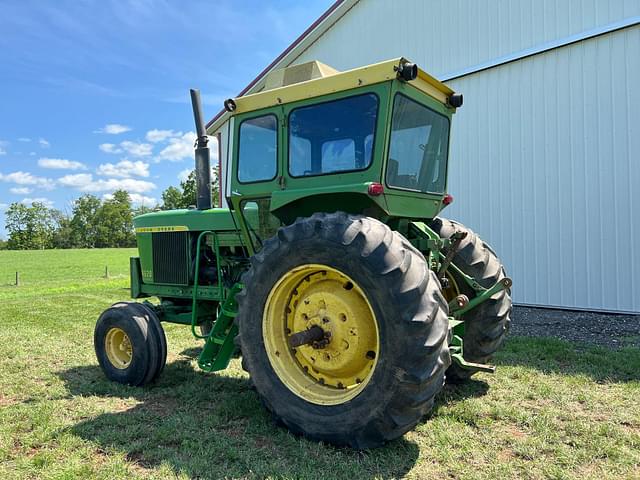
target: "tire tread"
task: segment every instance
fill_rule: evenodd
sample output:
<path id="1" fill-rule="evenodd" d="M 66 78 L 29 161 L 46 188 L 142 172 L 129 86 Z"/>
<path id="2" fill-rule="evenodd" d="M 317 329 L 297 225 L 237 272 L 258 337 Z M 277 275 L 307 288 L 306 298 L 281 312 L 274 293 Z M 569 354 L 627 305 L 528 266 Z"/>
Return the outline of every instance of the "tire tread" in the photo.
<path id="1" fill-rule="evenodd" d="M 250 315 L 256 305 L 252 304 L 251 292 L 256 282 L 257 272 L 268 264 L 267 259 L 273 255 L 277 258 L 290 250 L 291 242 L 320 237 L 328 244 L 338 243 L 358 251 L 362 260 L 375 267 L 399 302 L 396 307 L 398 313 L 397 335 L 412 336 L 411 351 L 402 353 L 397 360 L 402 366 L 397 373 L 397 391 L 389 394 L 387 402 L 372 410 L 369 420 L 354 431 L 329 433 L 306 423 L 301 419 L 295 418 L 276 406 L 255 382 L 261 401 L 279 424 L 283 424 L 294 433 L 338 445 L 347 445 L 357 449 L 376 447 L 411 430 L 433 406 L 435 396 L 444 385 L 445 372 L 450 363 L 448 344 L 448 307 L 442 296 L 439 282 L 433 272 L 428 269 L 423 255 L 403 237 L 383 223 L 369 217 L 337 213 L 315 213 L 310 217 L 297 219 L 293 224 L 280 228 L 276 235 L 264 242 L 263 247 L 251 260 L 251 267 L 243 276 L 242 281 L 245 287 L 237 296 L 239 311 L 236 321 L 240 331 L 238 342 L 245 353 L 253 347 L 243 334 L 243 323 L 252 321 Z M 259 375 L 264 366 L 253 363 L 255 357 L 243 356 L 243 367 L 252 376 Z"/>

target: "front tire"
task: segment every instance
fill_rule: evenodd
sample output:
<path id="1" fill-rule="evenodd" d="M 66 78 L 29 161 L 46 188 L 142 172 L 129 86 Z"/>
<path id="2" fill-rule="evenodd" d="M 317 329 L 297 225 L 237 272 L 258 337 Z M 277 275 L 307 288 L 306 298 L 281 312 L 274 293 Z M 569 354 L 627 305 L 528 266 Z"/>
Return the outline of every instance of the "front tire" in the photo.
<path id="1" fill-rule="evenodd" d="M 166 340 L 163 329 L 158 318 L 150 308 L 142 304 L 134 302 L 120 302 L 113 305 L 102 313 L 97 321 L 94 333 L 94 345 L 98 361 L 103 371 L 108 379 L 120 383 L 135 386 L 143 386 L 155 380 L 161 373 L 166 362 L 167 349 Z"/>
<path id="2" fill-rule="evenodd" d="M 251 260 L 251 267 L 243 277 L 244 290 L 238 295 L 239 340 L 243 355 L 243 362 L 262 401 L 277 420 L 294 432 L 315 440 L 362 449 L 378 446 L 411 430 L 431 408 L 444 383 L 444 373 L 450 362 L 448 346 L 448 310 L 437 279 L 419 252 L 403 237 L 375 219 L 341 213 L 312 215 L 280 229 Z M 331 333 L 328 343 L 291 348 L 287 341 L 294 329 L 303 329 L 315 325 Z"/>

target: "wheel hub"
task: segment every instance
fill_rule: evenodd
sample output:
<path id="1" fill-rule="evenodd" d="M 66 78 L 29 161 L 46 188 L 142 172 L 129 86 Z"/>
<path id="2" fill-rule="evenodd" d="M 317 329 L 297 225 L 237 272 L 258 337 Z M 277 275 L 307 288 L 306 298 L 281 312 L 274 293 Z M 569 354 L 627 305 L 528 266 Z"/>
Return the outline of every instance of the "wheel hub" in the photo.
<path id="1" fill-rule="evenodd" d="M 363 291 L 348 277 L 341 272 L 326 266 L 318 265 L 304 265 L 288 273 L 274 286 L 267 303 L 263 333 L 265 337 L 265 345 L 272 364 L 283 382 L 297 395 L 315 403 L 339 403 L 355 396 L 362 390 L 370 378 L 375 367 L 379 352 L 379 337 L 375 317 Z M 284 331 L 283 338 L 286 344 L 278 339 L 276 322 Z M 282 313 L 278 322 L 277 311 L 281 308 Z"/>
<path id="2" fill-rule="evenodd" d="M 129 338 L 125 331 L 119 328 L 113 327 L 107 333 L 105 339 L 105 349 L 108 359 L 115 368 L 122 369 L 126 369 L 130 364 L 133 357 L 133 349 Z"/>
<path id="3" fill-rule="evenodd" d="M 369 321 L 366 302 L 356 293 L 352 292 L 354 285 L 350 282 L 344 282 L 340 275 L 334 272 L 320 271 L 308 276 L 294 292 L 288 305 L 290 312 L 287 318 L 287 326 L 293 332 L 318 326 L 325 333 L 322 340 L 298 347 L 294 353 L 296 359 L 307 373 L 321 383 L 337 388 L 348 388 L 362 382 L 375 359 L 375 350 L 367 356 L 367 347 L 371 342 L 365 324 Z"/>

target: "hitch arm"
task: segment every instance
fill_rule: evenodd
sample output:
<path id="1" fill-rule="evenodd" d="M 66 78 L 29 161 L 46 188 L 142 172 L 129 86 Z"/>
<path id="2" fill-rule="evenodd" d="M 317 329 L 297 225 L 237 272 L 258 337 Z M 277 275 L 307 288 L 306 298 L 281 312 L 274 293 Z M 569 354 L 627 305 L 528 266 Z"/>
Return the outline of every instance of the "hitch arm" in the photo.
<path id="1" fill-rule="evenodd" d="M 480 293 L 468 302 L 465 306 L 459 307 L 460 303 L 456 303 L 450 304 L 450 313 L 455 313 L 458 318 L 465 313 L 487 300 L 495 294 L 512 286 L 512 280 L 508 277 L 504 277 L 504 278 L 495 283 L 493 286 Z"/>

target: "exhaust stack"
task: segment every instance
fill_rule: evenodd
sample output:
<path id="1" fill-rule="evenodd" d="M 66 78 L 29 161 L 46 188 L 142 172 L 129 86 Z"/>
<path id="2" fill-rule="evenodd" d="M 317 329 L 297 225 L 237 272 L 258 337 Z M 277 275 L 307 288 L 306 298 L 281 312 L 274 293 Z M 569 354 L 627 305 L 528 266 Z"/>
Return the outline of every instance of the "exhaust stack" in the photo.
<path id="1" fill-rule="evenodd" d="M 197 136 L 195 147 L 196 196 L 196 208 L 199 210 L 206 210 L 212 208 L 211 180 L 210 151 L 208 145 L 208 139 L 204 125 L 200 95 L 199 89 L 190 89 L 190 93 L 196 128 Z"/>

